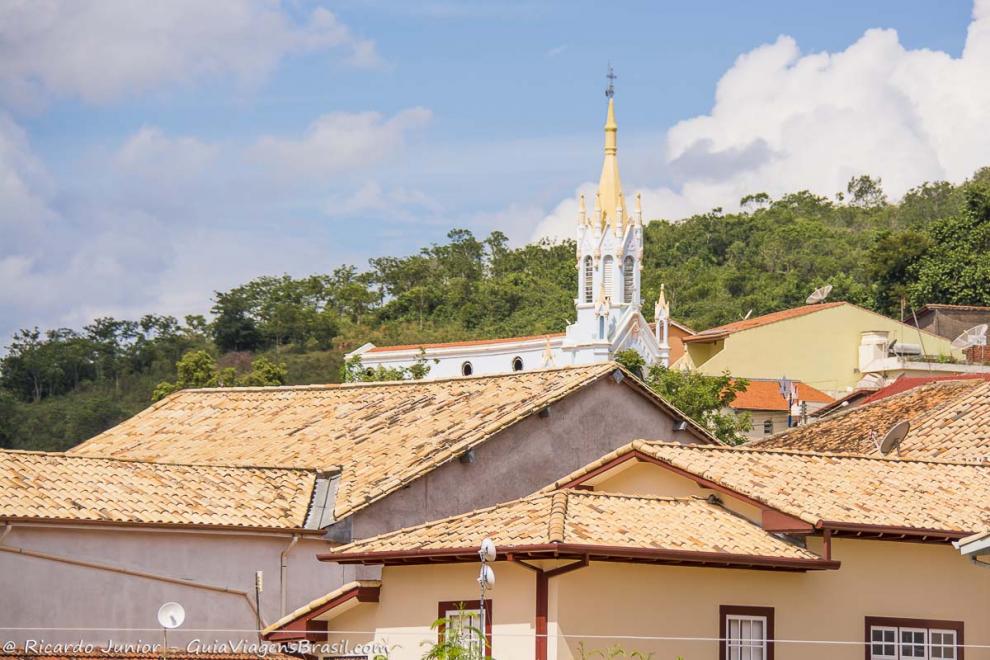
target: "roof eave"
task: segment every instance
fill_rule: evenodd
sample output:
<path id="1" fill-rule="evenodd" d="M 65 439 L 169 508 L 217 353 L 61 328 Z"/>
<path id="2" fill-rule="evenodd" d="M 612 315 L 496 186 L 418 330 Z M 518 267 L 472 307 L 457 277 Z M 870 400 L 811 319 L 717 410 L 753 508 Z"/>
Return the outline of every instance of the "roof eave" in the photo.
<path id="1" fill-rule="evenodd" d="M 828 530 L 832 536 L 850 536 L 860 538 L 891 541 L 904 540 L 945 543 L 967 537 L 973 531 L 948 530 L 944 529 L 903 527 L 821 520 L 814 527 L 823 531 Z"/>
<path id="2" fill-rule="evenodd" d="M 705 552 L 617 546 L 559 543 L 548 543 L 505 547 L 499 551 L 497 559 L 503 561 L 515 559 L 571 559 L 628 563 L 649 563 L 706 567 L 741 568 L 757 570 L 781 570 L 798 571 L 839 569 L 841 562 L 817 558 L 797 558 L 713 552 Z M 446 563 L 477 562 L 477 549 L 472 547 L 366 552 L 325 553 L 316 555 L 319 560 L 343 564 L 354 564 L 396 566 Z"/>
<path id="3" fill-rule="evenodd" d="M 323 534 L 324 530 L 295 527 L 261 526 L 184 523 L 147 522 L 131 521 L 57 518 L 47 517 L 9 516 L 0 516 L 0 524 L 11 524 L 28 525 L 33 524 L 49 526 L 83 526 L 165 530 L 192 530 L 255 533 L 319 536 Z"/>

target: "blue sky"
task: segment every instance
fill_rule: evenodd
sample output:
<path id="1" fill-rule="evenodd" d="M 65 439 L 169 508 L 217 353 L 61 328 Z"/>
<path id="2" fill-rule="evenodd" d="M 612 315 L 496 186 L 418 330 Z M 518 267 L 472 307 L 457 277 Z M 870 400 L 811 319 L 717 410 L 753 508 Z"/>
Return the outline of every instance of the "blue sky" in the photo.
<path id="1" fill-rule="evenodd" d="M 627 191 L 642 190 L 648 216 L 674 218 L 716 206 L 732 207 L 742 192 L 808 189 L 830 195 L 855 173 L 882 175 L 893 198 L 925 179 L 961 180 L 981 164 L 990 102 L 974 90 L 990 75 L 989 5 L 957 1 L 785 2 L 396 2 L 349 0 L 335 3 L 220 0 L 214 3 L 64 2 L 55 0 L 0 7 L 0 182 L 0 285 L 0 338 L 18 327 L 79 325 L 98 315 L 206 312 L 212 292 L 265 273 L 326 271 L 343 262 L 364 264 L 369 256 L 408 253 L 460 226 L 482 234 L 500 228 L 517 244 L 544 235 L 568 235 L 574 195 L 595 180 L 599 166 L 606 63 L 616 66 L 621 165 Z"/>

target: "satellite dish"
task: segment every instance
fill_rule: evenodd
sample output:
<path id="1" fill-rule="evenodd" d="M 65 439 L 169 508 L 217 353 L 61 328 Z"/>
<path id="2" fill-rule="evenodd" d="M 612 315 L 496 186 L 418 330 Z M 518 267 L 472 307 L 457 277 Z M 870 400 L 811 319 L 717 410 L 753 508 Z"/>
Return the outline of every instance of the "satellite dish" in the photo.
<path id="1" fill-rule="evenodd" d="M 832 290 L 832 285 L 826 285 L 817 289 L 810 294 L 806 300 L 806 304 L 814 304 L 822 302 L 826 299 Z"/>
<path id="2" fill-rule="evenodd" d="M 964 349 L 973 346 L 987 346 L 987 340 L 988 324 L 980 324 L 969 329 L 960 334 L 958 337 L 951 342 L 952 347 L 959 349 Z"/>
<path id="3" fill-rule="evenodd" d="M 160 624 L 167 629 L 173 629 L 177 628 L 184 622 L 185 614 L 184 608 L 178 602 L 167 602 L 162 605 L 158 611 L 157 617 Z"/>
<path id="4" fill-rule="evenodd" d="M 482 560 L 487 562 L 494 561 L 496 557 L 496 546 L 491 538 L 486 538 L 482 541 L 479 553 Z"/>
<path id="5" fill-rule="evenodd" d="M 894 448 L 899 448 L 901 442 L 907 434 L 911 425 L 908 420 L 904 420 L 891 427 L 880 442 L 879 447 L 880 452 L 885 455 L 889 454 Z"/>
<path id="6" fill-rule="evenodd" d="M 478 581 L 482 588 L 486 589 L 493 589 L 495 582 L 495 576 L 493 568 L 487 564 L 482 566 Z"/>

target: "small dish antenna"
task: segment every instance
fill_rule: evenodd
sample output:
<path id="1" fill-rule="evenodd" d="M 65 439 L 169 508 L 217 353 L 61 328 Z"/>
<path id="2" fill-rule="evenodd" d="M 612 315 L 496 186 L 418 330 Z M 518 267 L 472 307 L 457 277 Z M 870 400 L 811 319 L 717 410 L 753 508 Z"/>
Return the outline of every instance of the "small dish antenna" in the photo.
<path id="1" fill-rule="evenodd" d="M 877 447 L 881 454 L 886 455 L 896 448 L 899 450 L 900 444 L 907 434 L 910 428 L 910 421 L 904 420 L 891 427 L 877 445 Z"/>
<path id="2" fill-rule="evenodd" d="M 185 617 L 185 612 L 183 607 L 177 602 L 166 602 L 159 608 L 157 616 L 159 622 L 162 627 L 166 629 L 175 629 L 183 624 Z"/>
<path id="3" fill-rule="evenodd" d="M 824 301 L 828 296 L 834 287 L 830 284 L 819 288 L 814 291 L 807 297 L 806 302 L 808 304 L 816 304 Z"/>
<path id="4" fill-rule="evenodd" d="M 482 542 L 480 547 L 479 554 L 482 560 L 486 562 L 493 562 L 496 558 L 496 546 L 491 538 L 485 538 Z"/>
<path id="5" fill-rule="evenodd" d="M 495 582 L 495 575 L 491 566 L 486 564 L 482 566 L 478 580 L 479 585 L 481 586 L 483 591 L 493 589 Z"/>
<path id="6" fill-rule="evenodd" d="M 952 347 L 959 349 L 965 349 L 974 346 L 987 346 L 987 333 L 990 325 L 986 324 L 981 324 L 966 330 L 951 342 Z"/>

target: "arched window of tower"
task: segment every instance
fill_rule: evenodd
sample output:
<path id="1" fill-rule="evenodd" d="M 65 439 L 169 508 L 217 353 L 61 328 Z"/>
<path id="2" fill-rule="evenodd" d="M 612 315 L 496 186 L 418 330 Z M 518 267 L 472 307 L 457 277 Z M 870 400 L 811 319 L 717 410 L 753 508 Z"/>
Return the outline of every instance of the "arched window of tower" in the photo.
<path id="1" fill-rule="evenodd" d="M 614 260 L 611 255 L 606 255 L 603 260 L 603 283 L 606 296 L 612 296 L 612 288 L 613 278 Z"/>
<path id="2" fill-rule="evenodd" d="M 583 275 L 584 279 L 584 303 L 593 303 L 593 260 L 591 256 L 586 256 L 584 259 L 584 271 Z"/>
<path id="3" fill-rule="evenodd" d="M 634 260 L 632 256 L 626 256 L 623 265 L 623 302 L 627 303 L 631 303 L 633 298 L 634 278 Z"/>

